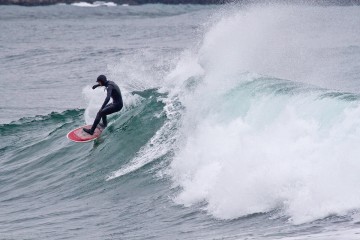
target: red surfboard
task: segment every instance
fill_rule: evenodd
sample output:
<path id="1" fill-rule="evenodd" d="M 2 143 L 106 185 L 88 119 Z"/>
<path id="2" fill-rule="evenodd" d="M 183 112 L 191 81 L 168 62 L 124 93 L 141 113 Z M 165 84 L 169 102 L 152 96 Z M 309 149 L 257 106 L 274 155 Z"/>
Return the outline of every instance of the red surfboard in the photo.
<path id="1" fill-rule="evenodd" d="M 75 142 L 89 142 L 94 140 L 98 138 L 101 134 L 103 130 L 103 128 L 97 127 L 95 130 L 93 135 L 91 135 L 83 131 L 83 128 L 91 129 L 92 125 L 86 125 L 75 129 L 71 131 L 67 134 L 67 138 Z"/>

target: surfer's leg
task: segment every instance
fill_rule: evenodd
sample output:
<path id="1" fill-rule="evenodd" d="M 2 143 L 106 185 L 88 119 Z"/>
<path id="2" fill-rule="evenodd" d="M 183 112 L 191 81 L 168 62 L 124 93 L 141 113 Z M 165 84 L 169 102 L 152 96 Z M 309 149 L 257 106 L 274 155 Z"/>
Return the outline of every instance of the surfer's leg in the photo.
<path id="1" fill-rule="evenodd" d="M 106 105 L 102 111 L 101 110 L 102 116 L 103 127 L 107 127 L 107 115 L 111 114 L 112 112 L 112 108 L 113 110 L 114 106 L 111 102 L 111 104 Z"/>
<path id="2" fill-rule="evenodd" d="M 107 118 L 105 114 L 102 118 L 103 126 L 104 128 L 107 127 Z"/>
<path id="3" fill-rule="evenodd" d="M 101 117 L 103 124 L 101 127 L 105 127 L 103 128 L 107 127 L 107 119 L 106 114 L 107 116 L 106 112 L 108 111 L 107 109 L 111 108 L 112 104 L 108 104 L 108 106 L 107 104 L 101 112 Z"/>
<path id="4" fill-rule="evenodd" d="M 95 119 L 91 129 L 89 131 L 85 131 L 88 133 L 92 135 L 94 132 L 101 119 L 103 120 L 105 126 L 105 128 L 107 124 L 107 120 L 106 115 L 107 115 L 111 114 L 120 110 L 119 106 L 112 104 L 108 104 L 107 106 L 100 111 L 98 113 Z"/>
<path id="5" fill-rule="evenodd" d="M 98 121 L 94 122 L 93 128 L 95 131 L 95 129 L 98 123 L 99 125 L 100 119 L 101 117 L 105 128 L 107 125 L 107 115 L 111 114 L 118 111 L 118 107 L 112 104 L 109 104 L 99 112 L 97 117 L 96 120 Z"/>
<path id="6" fill-rule="evenodd" d="M 94 134 L 95 129 L 97 125 L 100 121 L 101 117 L 97 116 L 99 115 L 99 113 L 96 117 L 92 126 L 91 129 L 83 128 L 83 132 L 84 131 L 89 134 L 92 135 Z"/>
<path id="7" fill-rule="evenodd" d="M 84 128 L 84 131 L 92 135 L 94 132 L 96 128 L 99 123 L 101 118 L 102 118 L 101 112 L 100 111 L 97 115 L 91 128 L 89 131 L 86 131 Z"/>
<path id="8" fill-rule="evenodd" d="M 102 116 L 105 116 L 106 118 L 106 115 L 109 115 L 115 112 L 119 111 L 119 107 L 118 106 L 113 104 L 110 104 L 108 105 L 102 110 L 101 111 Z"/>

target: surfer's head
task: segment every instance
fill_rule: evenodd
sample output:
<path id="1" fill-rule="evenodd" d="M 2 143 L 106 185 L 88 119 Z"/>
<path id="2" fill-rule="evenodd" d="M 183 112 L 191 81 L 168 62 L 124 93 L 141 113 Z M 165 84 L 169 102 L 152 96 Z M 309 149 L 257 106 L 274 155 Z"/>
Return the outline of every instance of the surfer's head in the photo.
<path id="1" fill-rule="evenodd" d="M 101 86 L 105 86 L 107 82 L 107 79 L 105 75 L 100 75 L 97 77 L 97 81 Z"/>

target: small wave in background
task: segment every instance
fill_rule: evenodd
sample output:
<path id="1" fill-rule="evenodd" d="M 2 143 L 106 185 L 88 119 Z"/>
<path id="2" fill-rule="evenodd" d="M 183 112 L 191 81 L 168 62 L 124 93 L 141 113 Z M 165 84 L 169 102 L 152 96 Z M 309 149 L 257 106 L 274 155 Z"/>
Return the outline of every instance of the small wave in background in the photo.
<path id="1" fill-rule="evenodd" d="M 73 3 L 71 4 L 72 6 L 83 7 L 99 7 L 103 6 L 108 7 L 116 7 L 117 5 L 116 3 L 112 2 L 95 1 L 94 3 L 90 3 L 84 2 Z"/>

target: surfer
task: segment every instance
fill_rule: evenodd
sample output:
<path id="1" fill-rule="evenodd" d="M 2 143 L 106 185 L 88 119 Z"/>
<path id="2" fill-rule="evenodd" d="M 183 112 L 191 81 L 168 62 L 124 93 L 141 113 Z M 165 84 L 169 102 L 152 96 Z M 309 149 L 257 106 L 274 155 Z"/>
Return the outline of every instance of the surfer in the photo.
<path id="1" fill-rule="evenodd" d="M 120 111 L 122 109 L 123 105 L 122 97 L 120 89 L 117 84 L 112 81 L 108 81 L 105 75 L 100 75 L 97 79 L 97 84 L 92 87 L 92 89 L 94 89 L 100 86 L 102 86 L 106 87 L 107 91 L 107 95 L 104 102 L 97 115 L 91 128 L 92 129 L 82 128 L 84 129 L 82 130 L 91 135 L 93 135 L 96 128 L 100 121 L 101 118 L 102 120 L 104 129 L 107 125 L 107 115 Z M 109 104 L 108 103 L 111 97 L 113 101 L 113 102 Z"/>

